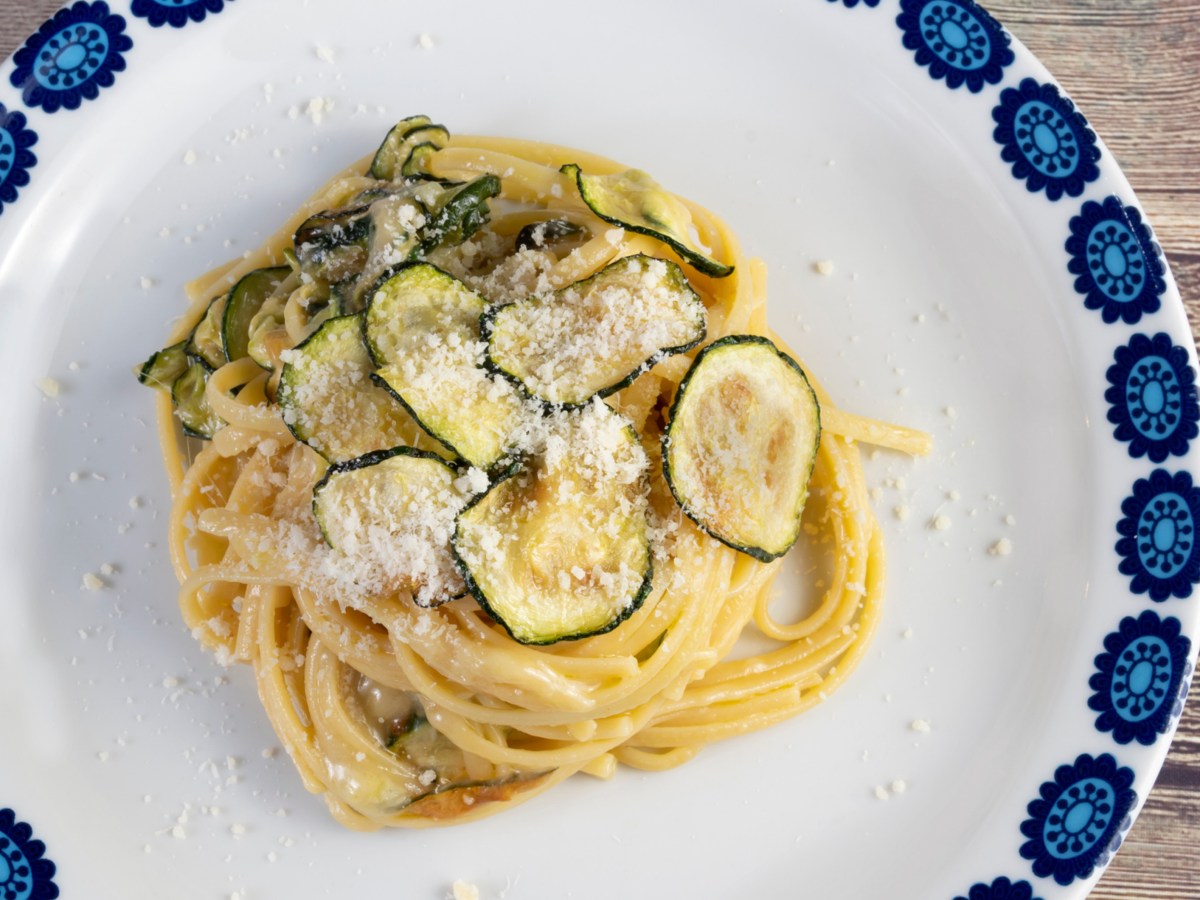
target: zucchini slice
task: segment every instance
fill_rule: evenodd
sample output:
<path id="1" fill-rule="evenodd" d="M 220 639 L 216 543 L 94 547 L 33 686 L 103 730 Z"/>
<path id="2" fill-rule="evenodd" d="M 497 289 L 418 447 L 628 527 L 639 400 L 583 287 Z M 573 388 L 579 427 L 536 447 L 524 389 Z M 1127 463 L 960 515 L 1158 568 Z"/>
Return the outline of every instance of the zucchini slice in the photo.
<path id="1" fill-rule="evenodd" d="M 223 423 L 221 419 L 212 411 L 207 401 L 205 393 L 208 378 L 212 370 L 204 360 L 193 356 L 184 372 L 173 383 L 171 393 L 175 408 L 175 412 L 181 423 L 185 433 L 189 436 L 207 440 L 212 438 Z"/>
<path id="2" fill-rule="evenodd" d="M 254 316 L 248 325 L 247 344 L 247 355 L 261 367 L 274 372 L 282 352 L 291 347 L 292 342 L 284 323 L 285 299 L 272 296 Z M 314 281 L 314 285 L 322 283 Z"/>
<path id="3" fill-rule="evenodd" d="M 428 141 L 414 145 L 401 168 L 401 175 L 406 178 L 431 178 L 429 170 L 429 163 L 433 155 L 444 146 L 444 142 L 440 144 Z"/>
<path id="4" fill-rule="evenodd" d="M 187 340 L 186 353 L 190 356 L 202 360 L 211 369 L 218 369 L 227 362 L 221 332 L 221 325 L 229 295 L 225 294 L 212 299 L 205 314 L 195 327 Z"/>
<path id="5" fill-rule="evenodd" d="M 374 367 L 362 338 L 362 314 L 329 319 L 299 346 L 282 354 L 284 362 L 278 389 L 278 398 L 284 421 L 297 439 L 307 444 L 332 463 L 339 463 L 405 443 L 412 429 L 412 420 L 401 404 L 386 390 L 369 379 Z"/>
<path id="6" fill-rule="evenodd" d="M 467 498 L 454 486 L 459 473 L 439 456 L 408 447 L 398 447 L 373 453 L 331 467 L 313 490 L 313 512 L 323 535 L 332 548 L 353 561 L 366 586 L 379 592 L 409 591 L 417 605 L 428 608 L 462 595 L 465 587 L 451 556 L 449 542 L 455 518 Z"/>
<path id="7" fill-rule="evenodd" d="M 715 259 L 697 244 L 690 234 L 692 223 L 691 213 L 679 199 L 665 190 L 646 173 L 635 169 L 610 175 L 585 175 L 577 164 L 566 164 L 559 170 L 575 180 L 582 199 L 597 216 L 606 222 L 659 240 L 671 247 L 687 262 L 703 274 L 718 278 L 730 275 L 735 268 Z"/>
<path id="8" fill-rule="evenodd" d="M 338 293 L 344 295 L 344 304 L 354 312 L 365 308 L 366 299 L 380 281 L 400 264 L 417 258 L 421 252 L 421 233 L 427 221 L 425 206 L 410 192 L 393 193 L 375 200 L 370 207 L 370 229 L 366 244 L 367 252 L 365 263 L 355 279 L 350 279 L 338 286 Z"/>
<path id="9" fill-rule="evenodd" d="M 418 115 L 403 119 L 390 130 L 374 156 L 368 173 L 371 177 L 384 181 L 393 181 L 410 173 L 402 170 L 412 162 L 415 148 L 422 144 L 431 144 L 437 149 L 444 147 L 449 139 L 449 133 L 443 126 L 434 124 L 427 116 Z"/>
<path id="10" fill-rule="evenodd" d="M 472 595 L 519 643 L 545 644 L 599 634 L 613 629 L 639 607 L 651 588 L 652 557 L 648 519 L 648 458 L 631 425 L 599 400 L 580 411 L 555 413 L 544 448 L 524 464 L 517 465 L 459 514 L 453 540 L 453 551 Z"/>
<path id="11" fill-rule="evenodd" d="M 253 270 L 234 285 L 225 304 L 221 320 L 221 338 L 225 356 L 230 360 L 237 360 L 248 355 L 251 322 L 262 307 L 292 270 L 289 266 Z"/>
<path id="12" fill-rule="evenodd" d="M 800 366 L 764 337 L 732 334 L 713 343 L 700 353 L 679 386 L 664 437 L 664 471 L 670 488 L 685 514 L 716 539 L 759 560 L 769 561 L 785 553 L 798 538 L 809 482 L 820 439 L 820 413 L 817 398 Z"/>
<path id="13" fill-rule="evenodd" d="M 388 387 L 401 401 L 430 435 L 473 465 L 489 470 L 504 457 L 512 434 L 529 415 L 519 395 L 507 381 L 493 377 L 482 366 L 485 346 L 480 339 L 479 322 L 486 302 L 459 281 L 431 264 L 421 262 L 403 266 L 371 295 L 365 314 L 365 333 L 370 354 L 379 368 L 374 377 Z"/>
<path id="14" fill-rule="evenodd" d="M 430 205 L 428 222 L 422 233 L 422 252 L 427 253 L 442 245 L 457 245 L 468 239 L 489 220 L 490 210 L 487 201 L 500 193 L 501 179 L 493 174 L 488 174 L 445 191 Z"/>
<path id="15" fill-rule="evenodd" d="M 356 275 L 366 261 L 371 228 L 370 205 L 360 205 L 344 209 L 324 211 L 316 214 L 303 222 L 294 234 L 293 243 L 303 274 L 332 283 Z"/>
<path id="16" fill-rule="evenodd" d="M 186 340 L 156 352 L 143 364 L 138 373 L 138 379 L 140 383 L 170 392 L 175 381 L 185 372 L 189 363 L 186 352 Z"/>
<path id="17" fill-rule="evenodd" d="M 566 219 L 552 219 L 529 224 L 523 227 L 518 234 L 515 241 L 516 250 L 540 249 L 544 247 L 552 248 L 560 257 L 571 249 L 582 244 L 589 236 L 586 229 Z"/>
<path id="18" fill-rule="evenodd" d="M 489 365 L 522 385 L 531 395 L 556 404 L 579 406 L 594 396 L 607 396 L 632 382 L 636 377 L 666 356 L 692 349 L 706 336 L 706 309 L 677 264 L 641 254 L 617 260 L 588 278 L 547 295 L 535 296 L 509 305 L 488 309 L 482 320 L 482 334 L 488 342 Z"/>

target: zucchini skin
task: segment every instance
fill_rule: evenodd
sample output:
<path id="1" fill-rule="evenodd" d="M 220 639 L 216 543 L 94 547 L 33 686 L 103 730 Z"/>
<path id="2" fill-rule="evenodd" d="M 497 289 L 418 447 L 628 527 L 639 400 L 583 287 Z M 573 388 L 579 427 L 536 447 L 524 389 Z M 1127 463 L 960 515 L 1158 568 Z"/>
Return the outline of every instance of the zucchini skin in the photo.
<path id="1" fill-rule="evenodd" d="M 430 270 L 456 284 L 462 284 L 456 278 L 432 263 L 419 258 L 404 261 L 386 270 L 367 294 L 367 303 L 362 322 L 362 337 L 375 370 L 385 369 L 389 363 L 382 352 L 371 339 L 369 325 L 371 310 L 378 292 L 388 281 L 407 270 L 420 267 Z M 466 462 L 467 458 L 461 450 L 438 429 L 431 426 L 401 395 L 397 390 L 376 371 L 370 374 L 371 381 L 385 389 L 409 414 L 416 423 L 432 438 L 457 457 Z M 495 460 L 487 463 L 477 462 L 478 467 L 487 472 L 491 476 L 503 470 L 511 460 L 511 454 L 503 453 Z M 484 374 L 490 374 L 484 366 Z"/>
<path id="2" fill-rule="evenodd" d="M 471 500 L 458 514 L 450 543 L 452 557 L 469 593 L 486 613 L 505 630 L 507 634 L 519 643 L 530 646 L 546 646 L 563 641 L 573 641 L 604 634 L 613 630 L 640 609 L 652 589 L 654 570 L 653 553 L 648 554 L 645 574 L 642 582 L 629 604 L 605 625 L 597 629 L 539 640 L 531 640 L 517 635 L 490 603 L 485 593 L 473 577 L 467 563 L 460 554 L 458 548 L 459 525 L 461 518 L 477 505 L 502 483 L 521 474 L 524 469 L 524 460 L 519 460 L 512 463 L 493 479 L 488 489 Z"/>
<path id="3" fill-rule="evenodd" d="M 283 365 L 277 389 L 277 402 L 284 413 L 283 422 L 296 440 L 307 445 L 333 465 L 358 457 L 353 455 L 358 449 L 349 450 L 349 457 L 336 451 L 337 444 L 332 444 L 319 437 L 321 430 L 308 427 L 296 416 L 288 416 L 287 411 L 301 408 L 293 396 L 298 375 L 297 368 L 293 361 Z M 304 353 L 307 347 L 329 339 L 331 330 L 350 323 L 351 331 L 361 342 L 362 338 L 361 323 L 363 314 L 352 314 L 345 316 L 334 316 L 327 319 L 299 344 L 292 348 L 293 353 Z M 397 441 L 401 440 L 399 436 L 392 436 Z M 376 449 L 388 449 L 384 445 Z M 324 444 L 323 449 L 316 444 Z M 352 324 L 346 320 L 355 320 Z M 329 403 L 336 402 L 330 398 Z M 390 398 L 395 396 L 389 392 Z"/>
<path id="4" fill-rule="evenodd" d="M 515 240 L 515 246 L 516 250 L 529 249 L 537 249 L 541 247 L 548 247 L 565 239 L 578 237 L 584 233 L 585 229 L 565 219 L 550 219 L 543 222 L 534 223 L 523 227 L 518 234 Z M 538 228 L 542 228 L 542 244 L 538 244 L 534 236 Z"/>
<path id="5" fill-rule="evenodd" d="M 371 372 L 370 378 L 374 384 L 384 389 L 397 401 L 424 432 L 465 465 L 472 465 L 458 448 L 424 422 L 418 414 L 388 382 L 376 372 Z M 506 477 L 509 467 L 520 462 L 514 458 L 512 453 L 505 452 L 493 464 L 477 466 L 491 479 Z M 543 416 L 551 413 L 552 409 L 544 403 L 540 411 Z"/>
<path id="6" fill-rule="evenodd" d="M 437 209 L 432 211 L 420 247 L 421 254 L 427 254 L 444 243 L 458 244 L 468 239 L 487 222 L 490 214 L 486 201 L 499 195 L 501 188 L 501 179 L 493 174 L 486 174 L 461 186 Z"/>
<path id="7" fill-rule="evenodd" d="M 373 157 L 367 173 L 370 177 L 383 181 L 393 181 L 402 176 L 402 169 L 410 159 L 412 146 L 411 142 L 415 137 L 419 143 L 433 143 L 436 147 L 439 139 L 443 145 L 449 139 L 449 132 L 444 126 L 434 123 L 428 116 L 416 115 L 401 120 L 389 131 Z M 407 152 L 401 153 L 407 148 Z"/>
<path id="8" fill-rule="evenodd" d="M 317 509 L 317 499 L 321 491 L 335 475 L 370 467 L 397 456 L 405 456 L 422 459 L 426 459 L 440 463 L 457 476 L 460 471 L 436 453 L 406 446 L 400 446 L 392 448 L 374 451 L 344 462 L 332 464 L 312 489 L 313 498 L 312 502 L 313 514 L 327 544 L 330 544 Z"/>
<path id="9" fill-rule="evenodd" d="M 311 506 L 313 514 L 326 545 L 332 547 L 318 508 L 318 502 L 321 492 L 334 476 L 373 466 L 392 458 L 400 456 L 437 462 L 447 469 L 453 476 L 458 476 L 461 470 L 437 454 L 407 446 L 398 447 L 370 452 L 354 459 L 331 465 L 313 488 Z M 443 597 L 432 602 L 419 602 L 414 591 L 411 601 L 420 608 L 429 609 L 465 596 L 467 592 L 463 592 Z M 454 559 L 456 569 L 458 560 Z"/>
<path id="10" fill-rule="evenodd" d="M 606 215 L 595 208 L 589 200 L 584 184 L 585 174 L 577 164 L 569 163 L 560 167 L 560 172 L 573 178 L 581 198 L 591 211 L 600 219 L 612 225 L 653 238 L 669 246 L 685 261 L 703 274 L 715 278 L 726 278 L 734 272 L 735 267 L 711 259 L 694 249 L 685 245 L 661 231 Z"/>
<path id="11" fill-rule="evenodd" d="M 189 357 L 203 361 L 210 371 L 219 368 L 229 361 L 225 354 L 221 331 L 221 324 L 230 294 L 226 293 L 217 296 L 210 301 L 203 314 L 190 333 L 185 345 L 185 352 Z M 209 346 L 204 346 L 197 340 L 199 338 Z"/>
<path id="12" fill-rule="evenodd" d="M 457 458 L 466 462 L 461 452 L 451 443 L 432 429 L 419 417 L 417 413 L 389 383 L 376 372 L 372 372 L 369 377 L 374 384 L 388 392 L 404 409 L 421 428 L 425 433 Z M 504 466 L 504 461 L 502 460 L 497 466 Z"/>
<path id="13" fill-rule="evenodd" d="M 289 265 L 255 270 L 242 277 L 232 288 L 222 314 L 221 329 L 221 338 L 226 358 L 232 361 L 248 355 L 250 321 L 270 296 L 270 290 L 255 296 L 251 294 L 260 279 L 274 280 L 277 286 L 293 271 Z"/>
<path id="14" fill-rule="evenodd" d="M 152 387 L 157 387 L 170 393 L 174 382 L 188 368 L 188 360 L 186 352 L 187 339 L 155 352 L 143 364 L 138 374 L 139 383 Z"/>
<path id="15" fill-rule="evenodd" d="M 676 502 L 688 518 L 707 534 L 729 547 L 765 563 L 775 560 L 786 554 L 794 546 L 794 541 L 781 551 L 772 553 L 756 546 L 740 544 L 714 532 L 703 522 L 677 490 L 671 467 L 670 445 L 672 428 L 676 421 L 676 414 L 693 375 L 698 369 L 706 355 L 715 350 L 733 345 L 746 344 L 765 345 L 795 370 L 812 396 L 818 411 L 814 437 L 814 446 L 819 446 L 821 435 L 819 403 L 803 369 L 791 356 L 783 352 L 770 339 L 757 335 L 744 335 L 736 334 L 723 337 L 710 344 L 699 353 L 680 383 L 670 408 L 668 423 L 662 438 L 662 466 L 665 479 Z M 810 480 L 816 457 L 815 451 L 807 474 L 806 483 Z"/>
<path id="16" fill-rule="evenodd" d="M 211 440 L 219 429 L 221 420 L 211 411 L 205 398 L 205 390 L 208 378 L 214 370 L 201 356 L 189 354 L 187 367 L 171 386 L 171 396 L 182 430 L 186 436 L 204 440 Z M 188 378 L 200 381 L 198 397 L 182 397 L 181 392 L 189 387 L 195 387 L 187 382 Z"/>
<path id="17" fill-rule="evenodd" d="M 632 384 L 642 375 L 663 359 L 689 351 L 702 343 L 707 335 L 707 320 L 700 297 L 680 271 L 680 276 L 704 316 L 699 335 L 694 339 L 677 346 L 661 348 L 620 379 L 583 398 L 569 401 L 550 401 L 534 393 L 519 376 L 503 368 L 492 356 L 491 343 L 497 317 L 518 304 L 528 302 L 533 298 L 506 305 L 489 305 L 481 317 L 481 338 L 488 346 L 484 359 L 484 367 L 490 372 L 504 378 L 518 388 L 525 397 L 543 404 L 547 404 L 568 410 L 580 409 L 588 405 L 596 397 L 604 398 Z M 577 289 L 601 277 L 609 268 L 627 264 L 627 260 L 657 260 L 645 254 L 635 254 L 615 261 L 587 278 L 558 290 Z M 675 266 L 672 262 L 664 260 L 668 265 Z"/>

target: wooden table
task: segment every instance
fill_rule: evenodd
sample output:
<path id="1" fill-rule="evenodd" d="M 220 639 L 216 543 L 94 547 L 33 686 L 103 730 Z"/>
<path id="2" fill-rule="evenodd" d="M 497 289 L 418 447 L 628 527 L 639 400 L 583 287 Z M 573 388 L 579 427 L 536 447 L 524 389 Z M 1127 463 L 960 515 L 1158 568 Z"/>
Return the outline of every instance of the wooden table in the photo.
<path id="1" fill-rule="evenodd" d="M 1200 0 L 992 0 L 983 4 L 1054 73 L 1116 156 L 1144 206 L 1170 262 L 1188 310 L 1194 336 L 1200 333 L 1200 150 Z M 1186 709 L 1164 770 L 1126 842 L 1091 896 L 1091 900 L 1136 900 L 1200 898 L 1200 701 L 1192 701 Z M 0 58 L 7 57 L 59 4 L 58 0 L 0 0 Z"/>

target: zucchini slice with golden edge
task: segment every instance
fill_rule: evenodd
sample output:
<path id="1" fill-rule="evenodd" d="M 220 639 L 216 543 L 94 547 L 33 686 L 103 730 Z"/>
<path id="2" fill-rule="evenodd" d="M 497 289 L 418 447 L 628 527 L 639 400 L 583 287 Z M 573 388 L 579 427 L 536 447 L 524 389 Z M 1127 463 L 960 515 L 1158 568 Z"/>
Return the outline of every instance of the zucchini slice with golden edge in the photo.
<path id="1" fill-rule="evenodd" d="M 488 362 L 494 369 L 521 384 L 530 394 L 555 404 L 578 407 L 594 396 L 606 396 L 626 386 L 662 358 L 694 348 L 706 335 L 706 309 L 676 263 L 637 254 L 617 260 L 592 276 L 547 295 L 536 296 L 502 307 L 493 307 L 484 314 L 482 330 L 488 345 Z"/>
<path id="2" fill-rule="evenodd" d="M 389 132 L 375 154 L 368 172 L 371 177 L 385 181 L 390 181 L 417 173 L 412 171 L 403 171 L 407 166 L 410 170 L 421 165 L 422 154 L 413 155 L 417 147 L 423 144 L 431 144 L 437 149 L 444 147 L 449 139 L 449 133 L 443 126 L 434 124 L 427 116 L 419 115 L 406 118 L 397 123 Z M 422 167 L 421 172 L 427 171 Z"/>
<path id="3" fill-rule="evenodd" d="M 231 290 L 223 311 L 221 321 L 221 339 L 225 355 L 230 360 L 237 360 L 248 355 L 251 323 L 257 313 L 292 270 L 289 266 L 255 270 L 242 277 Z"/>
<path id="4" fill-rule="evenodd" d="M 449 542 L 456 515 L 468 499 L 456 486 L 458 472 L 444 460 L 433 454 L 405 446 L 366 455 L 331 467 L 313 490 L 313 511 L 324 538 L 335 551 L 353 560 L 362 584 L 377 593 L 408 591 L 419 606 L 433 607 L 463 593 L 464 585 L 451 556 Z"/>
<path id="5" fill-rule="evenodd" d="M 609 175 L 587 175 L 574 163 L 560 167 L 562 172 L 575 180 L 582 199 L 598 217 L 609 223 L 659 240 L 671 247 L 687 262 L 699 271 L 713 277 L 724 277 L 733 273 L 734 267 L 720 262 L 708 254 L 691 236 L 692 219 L 690 211 L 677 197 L 664 189 L 645 172 L 634 169 Z"/>
<path id="6" fill-rule="evenodd" d="M 817 398 L 799 365 L 764 337 L 732 334 L 713 343 L 699 354 L 678 388 L 664 437 L 664 471 L 671 490 L 686 515 L 715 538 L 764 562 L 785 554 L 799 536 L 807 490 L 820 439 L 820 416 Z"/>
<path id="7" fill-rule="evenodd" d="M 205 392 L 208 378 L 212 370 L 205 361 L 197 357 L 193 357 L 184 371 L 174 382 L 171 388 L 171 394 L 175 409 L 175 413 L 182 425 L 184 432 L 189 436 L 204 439 L 211 439 L 222 425 L 222 421 L 211 409 L 207 401 Z"/>
<path id="8" fill-rule="evenodd" d="M 330 319 L 297 347 L 282 354 L 284 363 L 278 389 L 278 398 L 284 421 L 297 439 L 307 444 L 332 463 L 344 462 L 371 452 L 392 448 L 411 440 L 412 420 L 401 404 L 385 389 L 374 383 L 370 377 L 374 367 L 362 338 L 362 314 Z"/>
<path id="9" fill-rule="evenodd" d="M 365 335 L 372 358 L 379 367 L 374 377 L 394 393 L 429 434 L 455 453 L 481 469 L 489 469 L 504 457 L 513 431 L 529 416 L 523 400 L 510 383 L 489 374 L 482 366 L 485 348 L 480 338 L 480 318 L 486 306 L 485 301 L 459 281 L 429 263 L 415 263 L 401 267 L 371 295 L 366 311 Z"/>
<path id="10" fill-rule="evenodd" d="M 553 415 L 544 449 L 512 469 L 458 515 L 452 548 L 469 589 L 482 606 L 521 644 L 545 644 L 602 633 L 613 629 L 640 606 L 652 586 L 652 559 L 648 513 L 648 458 L 629 422 L 598 400 L 582 410 Z"/>

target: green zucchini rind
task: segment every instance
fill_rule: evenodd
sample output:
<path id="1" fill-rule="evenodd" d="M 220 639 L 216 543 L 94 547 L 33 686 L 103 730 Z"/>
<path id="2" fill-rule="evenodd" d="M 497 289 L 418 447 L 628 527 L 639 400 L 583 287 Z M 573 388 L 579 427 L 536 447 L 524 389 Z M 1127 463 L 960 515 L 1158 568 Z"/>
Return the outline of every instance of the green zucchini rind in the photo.
<path id="1" fill-rule="evenodd" d="M 140 383 L 170 392 L 174 383 L 187 369 L 189 362 L 186 350 L 186 340 L 155 352 L 150 356 L 138 371 L 138 379 Z"/>
<path id="2" fill-rule="evenodd" d="M 598 217 L 609 223 L 659 240 L 671 247 L 687 262 L 702 273 L 717 278 L 729 276 L 735 268 L 710 256 L 696 244 L 689 233 L 692 221 L 690 211 L 677 197 L 666 191 L 646 173 L 635 169 L 609 175 L 585 175 L 577 164 L 564 164 L 559 171 L 574 179 L 583 201 Z"/>
<path id="3" fill-rule="evenodd" d="M 391 129 L 374 156 L 368 172 L 371 177 L 384 181 L 394 181 L 411 173 L 402 171 L 412 160 L 414 151 L 417 146 L 428 143 L 439 149 L 449 140 L 449 133 L 443 126 L 434 124 L 427 116 L 412 116 L 402 120 Z"/>
<path id="4" fill-rule="evenodd" d="M 820 438 L 820 411 L 816 396 L 799 364 L 764 337 L 732 334 L 713 343 L 700 352 L 680 385 L 670 411 L 670 420 L 663 437 L 663 466 L 668 485 L 684 513 L 710 535 L 737 550 L 765 562 L 785 554 L 801 532 L 801 518 Z"/>
<path id="5" fill-rule="evenodd" d="M 362 314 L 330 318 L 308 338 L 292 350 L 286 351 L 278 389 L 278 400 L 285 423 L 297 439 L 308 445 L 332 463 L 340 463 L 406 443 L 412 429 L 412 419 L 390 392 L 370 380 L 374 366 L 362 339 Z"/>
<path id="6" fill-rule="evenodd" d="M 665 357 L 692 349 L 706 336 L 706 308 L 676 263 L 639 254 L 619 259 L 588 278 L 551 293 L 488 309 L 482 319 L 482 335 L 487 340 L 488 367 L 520 384 L 532 397 L 573 408 L 620 390 Z"/>
<path id="7" fill-rule="evenodd" d="M 523 400 L 510 384 L 489 374 L 482 366 L 483 348 L 478 327 L 486 302 L 458 280 L 427 262 L 404 264 L 371 293 L 365 314 L 364 329 L 368 349 L 379 370 L 371 377 L 387 386 L 432 437 L 473 465 L 486 470 L 498 464 L 508 452 L 510 437 L 528 414 Z"/>
<path id="8" fill-rule="evenodd" d="M 233 287 L 225 304 L 221 319 L 221 340 L 226 359 L 237 360 L 247 356 L 250 337 L 250 326 L 255 316 L 283 281 L 292 271 L 290 266 L 257 269 L 242 277 Z"/>
<path id="9" fill-rule="evenodd" d="M 206 440 L 210 440 L 224 423 L 211 409 L 206 398 L 206 389 L 208 378 L 212 371 L 211 367 L 200 357 L 190 357 L 188 366 L 172 385 L 171 394 L 175 409 L 175 413 L 181 422 L 184 433 L 189 436 Z"/>
<path id="10" fill-rule="evenodd" d="M 465 589 L 450 552 L 449 539 L 454 520 L 465 499 L 455 486 L 459 471 L 435 454 L 403 446 L 371 453 L 331 467 L 313 489 L 313 512 L 325 540 L 334 550 L 365 563 L 389 589 L 410 592 L 416 605 L 431 608 L 463 594 Z"/>
<path id="11" fill-rule="evenodd" d="M 652 587 L 653 563 L 648 516 L 647 457 L 631 425 L 601 402 L 580 412 L 558 414 L 558 440 L 523 463 L 517 463 L 459 513 L 452 541 L 453 552 L 468 589 L 480 604 L 517 642 L 539 645 L 583 638 L 612 630 L 639 608 Z M 594 453 L 598 432 L 606 452 Z M 616 444 L 608 463 L 598 461 Z"/>
<path id="12" fill-rule="evenodd" d="M 407 158 L 401 167 L 401 175 L 406 178 L 432 179 L 429 169 L 429 164 L 433 155 L 444 146 L 444 143 L 436 143 L 432 141 L 426 141 L 413 146 Z"/>

